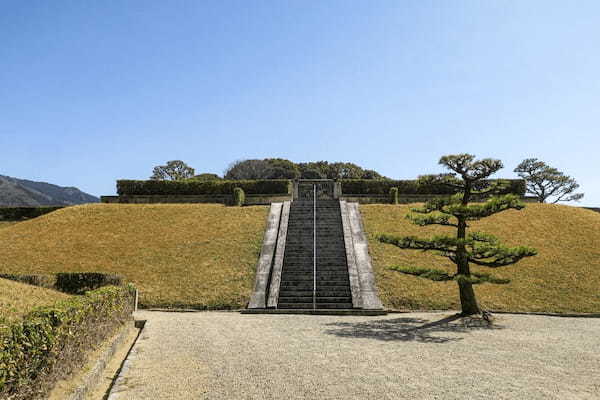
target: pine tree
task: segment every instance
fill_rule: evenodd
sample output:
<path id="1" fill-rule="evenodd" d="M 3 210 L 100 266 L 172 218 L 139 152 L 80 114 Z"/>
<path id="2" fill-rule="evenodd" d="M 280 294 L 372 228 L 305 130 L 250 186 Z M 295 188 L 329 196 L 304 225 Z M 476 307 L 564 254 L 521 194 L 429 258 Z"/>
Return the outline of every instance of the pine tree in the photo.
<path id="1" fill-rule="evenodd" d="M 502 182 L 490 183 L 486 179 L 503 167 L 501 160 L 489 159 L 476 160 L 471 154 L 446 155 L 440 159 L 439 163 L 454 172 L 449 174 L 432 175 L 421 177 L 421 181 L 439 183 L 450 186 L 458 192 L 454 195 L 429 201 L 423 207 L 411 209 L 412 213 L 406 216 L 418 226 L 439 225 L 456 228 L 456 235 L 440 235 L 425 239 L 412 236 L 406 237 L 396 237 L 386 234 L 378 236 L 381 242 L 391 244 L 403 249 L 410 249 L 435 252 L 450 259 L 457 267 L 457 272 L 454 276 L 459 288 L 462 313 L 468 315 L 480 313 L 475 294 L 472 286 L 473 282 L 470 271 L 470 264 L 494 268 L 513 264 L 525 257 L 536 255 L 536 250 L 525 246 L 511 247 L 504 246 L 494 236 L 480 232 L 468 232 L 468 222 L 478 220 L 509 209 L 521 210 L 524 206 L 519 197 L 512 194 L 500 196 L 492 196 L 502 187 Z M 471 203 L 485 197 L 490 197 L 486 202 Z"/>

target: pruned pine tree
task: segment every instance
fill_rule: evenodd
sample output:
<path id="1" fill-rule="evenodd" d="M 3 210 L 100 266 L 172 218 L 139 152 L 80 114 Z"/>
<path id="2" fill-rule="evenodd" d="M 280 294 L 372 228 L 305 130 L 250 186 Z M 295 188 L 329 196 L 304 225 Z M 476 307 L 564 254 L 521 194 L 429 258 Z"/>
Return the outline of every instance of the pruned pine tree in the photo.
<path id="1" fill-rule="evenodd" d="M 471 203 L 493 194 L 501 188 L 502 182 L 490 183 L 484 180 L 503 167 L 501 160 L 489 159 L 476 160 L 471 154 L 446 155 L 438 162 L 451 170 L 452 174 L 430 175 L 419 179 L 451 186 L 457 190 L 457 194 L 444 198 L 440 198 L 429 201 L 421 208 L 414 208 L 407 216 L 413 223 L 420 226 L 439 225 L 456 228 L 456 235 L 440 235 L 425 239 L 412 236 L 406 237 L 397 237 L 383 234 L 378 237 L 381 242 L 391 244 L 403 249 L 410 249 L 435 252 L 450 259 L 457 267 L 457 272 L 454 276 L 459 288 L 462 313 L 468 315 L 481 313 L 472 286 L 473 282 L 470 271 L 470 264 L 494 268 L 514 264 L 523 258 L 535 255 L 537 250 L 525 246 L 513 247 L 504 246 L 494 236 L 480 232 L 468 232 L 468 222 L 478 220 L 511 209 L 519 210 L 525 207 L 518 196 L 511 194 L 493 197 L 484 202 Z"/>
<path id="2" fill-rule="evenodd" d="M 535 196 L 537 200 L 541 203 L 549 202 L 553 203 L 573 201 L 579 201 L 584 197 L 584 193 L 575 193 L 580 186 L 575 179 L 535 158 L 530 158 L 522 161 L 515 170 L 521 178 L 525 179 L 527 187 L 527 192 Z"/>
<path id="3" fill-rule="evenodd" d="M 152 180 L 172 180 L 174 181 L 188 179 L 194 177 L 195 170 L 184 162 L 180 160 L 167 161 L 166 165 L 162 165 L 154 167 L 152 176 L 149 178 Z"/>

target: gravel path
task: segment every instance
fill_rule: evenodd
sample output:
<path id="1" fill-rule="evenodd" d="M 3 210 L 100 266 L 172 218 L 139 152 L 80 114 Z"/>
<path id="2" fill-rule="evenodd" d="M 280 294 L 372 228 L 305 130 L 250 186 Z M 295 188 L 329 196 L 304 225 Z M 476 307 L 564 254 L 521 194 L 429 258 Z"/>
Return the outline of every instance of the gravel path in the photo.
<path id="1" fill-rule="evenodd" d="M 600 399 L 600 319 L 569 318 L 511 315 L 499 315 L 494 328 L 463 324 L 462 320 L 444 321 L 449 314 L 427 313 L 392 314 L 384 317 L 246 315 L 230 312 L 183 313 L 139 312 L 135 317 L 149 320 L 122 374 L 109 399 L 432 399 Z"/>

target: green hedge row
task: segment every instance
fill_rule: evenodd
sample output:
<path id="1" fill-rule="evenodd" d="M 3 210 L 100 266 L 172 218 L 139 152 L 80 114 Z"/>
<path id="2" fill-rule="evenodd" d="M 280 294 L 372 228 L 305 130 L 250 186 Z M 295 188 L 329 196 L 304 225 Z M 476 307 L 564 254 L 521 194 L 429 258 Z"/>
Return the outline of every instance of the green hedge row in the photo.
<path id="1" fill-rule="evenodd" d="M 87 291 L 97 289 L 104 286 L 122 286 L 125 284 L 123 279 L 120 275 L 91 272 L 75 272 L 73 273 L 41 274 L 0 274 L 0 278 L 2 278 L 42 287 L 48 288 L 71 294 L 83 294 Z"/>
<path id="2" fill-rule="evenodd" d="M 245 180 L 227 181 L 223 180 L 217 181 L 196 181 L 192 180 L 178 181 L 164 181 L 148 180 L 144 181 L 136 180 L 119 180 L 117 183 L 117 193 L 120 195 L 232 195 L 234 188 L 239 187 L 247 194 L 290 194 L 290 180 Z"/>
<path id="3" fill-rule="evenodd" d="M 39 207 L 0 207 L 0 220 L 12 221 L 16 221 L 20 220 L 25 219 L 35 218 L 65 207 L 63 206 L 41 206 Z"/>
<path id="4" fill-rule="evenodd" d="M 341 180 L 342 193 L 350 195 L 356 194 L 365 195 L 389 195 L 391 188 L 396 187 L 400 195 L 419 194 L 427 195 L 430 194 L 453 194 L 457 191 L 448 186 L 441 184 L 424 184 L 420 183 L 416 180 Z M 526 185 L 524 180 L 518 179 L 503 179 L 501 180 L 491 180 L 487 182 L 501 181 L 505 184 L 505 188 L 496 194 L 511 194 L 524 195 L 526 190 Z"/>
<path id="5" fill-rule="evenodd" d="M 13 400 L 44 398 L 58 380 L 64 378 L 85 363 L 86 352 L 112 335 L 116 329 L 132 318 L 134 287 L 123 287 L 107 286 L 50 306 L 36 309 L 24 317 L 21 321 L 7 322 L 0 321 L 0 398 L 7 398 Z"/>

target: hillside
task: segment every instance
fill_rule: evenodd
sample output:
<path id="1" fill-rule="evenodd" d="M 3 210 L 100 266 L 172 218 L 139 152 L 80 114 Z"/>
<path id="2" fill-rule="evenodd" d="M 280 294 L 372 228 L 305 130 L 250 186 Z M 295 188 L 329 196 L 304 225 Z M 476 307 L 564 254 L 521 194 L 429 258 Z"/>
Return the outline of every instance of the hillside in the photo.
<path id="1" fill-rule="evenodd" d="M 268 207 L 227 207 L 220 205 L 198 204 L 142 205 L 96 204 L 65 208 L 40 217 L 0 228 L 0 241 L 3 245 L 3 256 L 0 260 L 0 272 L 38 273 L 67 271 L 97 271 L 123 274 L 140 288 L 140 304 L 147 307 L 240 308 L 245 306 L 253 288 L 255 270 L 264 230 Z M 568 206 L 529 204 L 525 210 L 505 212 L 473 224 L 474 228 L 496 234 L 508 244 L 521 244 L 536 247 L 540 255 L 526 259 L 515 265 L 498 269 L 473 268 L 512 281 L 505 285 L 484 283 L 474 287 L 483 306 L 490 309 L 518 311 L 600 312 L 600 213 Z M 385 306 L 400 309 L 458 309 L 458 291 L 454 282 L 435 282 L 389 270 L 393 264 L 444 269 L 453 273 L 452 265 L 443 258 L 432 254 L 398 249 L 378 242 L 373 237 L 377 233 L 428 235 L 448 228 L 440 227 L 421 228 L 411 224 L 404 217 L 410 206 L 362 205 L 361 210 L 370 242 L 378 286 Z"/>
<path id="2" fill-rule="evenodd" d="M 536 248 L 540 254 L 521 261 L 515 265 L 494 269 L 482 267 L 473 267 L 474 272 L 487 272 L 496 277 L 510 279 L 511 283 L 504 285 L 484 283 L 475 286 L 475 291 L 482 305 L 489 309 L 517 311 L 580 312 L 600 312 L 600 214 L 586 209 L 559 205 L 530 204 L 522 211 L 510 210 L 471 224 L 473 229 L 495 234 L 508 245 L 526 245 Z M 389 233 L 400 235 L 430 236 L 435 233 L 447 232 L 450 228 L 435 226 L 417 227 L 404 218 L 411 206 L 369 205 L 361 207 L 366 229 L 370 237 L 370 249 L 382 300 L 388 306 L 397 308 L 436 309 L 459 308 L 458 290 L 455 282 L 436 282 L 390 270 L 393 265 L 436 268 L 455 273 L 455 267 L 444 257 L 412 250 L 402 250 L 390 245 L 380 243 L 373 237 L 378 233 Z"/>
<path id="3" fill-rule="evenodd" d="M 0 206 L 36 206 L 59 205 L 70 205 L 99 202 L 98 198 L 83 192 L 76 188 L 72 187 L 63 187 L 43 182 L 38 182 L 26 180 L 0 175 Z"/>
<path id="4" fill-rule="evenodd" d="M 0 241 L 3 245 L 3 255 L 0 259 L 0 272 L 32 273 L 82 271 L 96 271 L 122 274 L 137 285 L 140 291 L 140 305 L 145 306 L 165 307 L 172 306 L 206 308 L 231 308 L 244 307 L 253 288 L 255 268 L 262 242 L 268 207 L 229 207 L 211 204 L 179 204 L 144 205 L 92 204 L 65 208 L 43 216 L 0 229 Z"/>
<path id="5" fill-rule="evenodd" d="M 69 298 L 69 295 L 56 291 L 12 281 L 0 278 L 0 321 L 4 318 L 10 320 L 16 319 L 21 317 L 35 307 L 49 305 L 57 301 Z"/>

